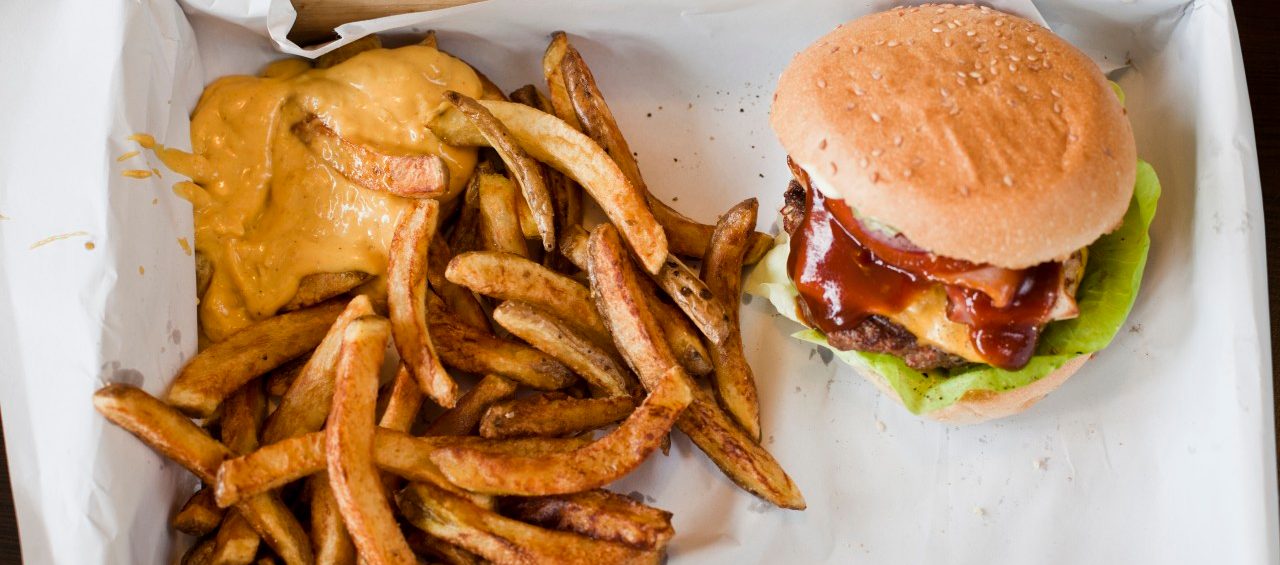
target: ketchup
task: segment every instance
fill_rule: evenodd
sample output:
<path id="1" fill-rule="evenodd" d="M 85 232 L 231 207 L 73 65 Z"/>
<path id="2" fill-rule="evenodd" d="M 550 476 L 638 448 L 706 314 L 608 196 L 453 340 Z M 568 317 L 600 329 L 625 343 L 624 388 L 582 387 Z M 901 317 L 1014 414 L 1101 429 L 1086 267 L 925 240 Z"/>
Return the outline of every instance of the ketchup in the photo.
<path id="1" fill-rule="evenodd" d="M 938 256 L 919 248 L 900 234 L 889 236 L 864 227 L 844 201 L 830 199 L 812 187 L 800 170 L 796 177 L 806 189 L 806 208 L 803 220 L 792 235 L 788 271 L 801 297 L 801 314 L 809 324 L 826 333 L 852 329 L 872 315 L 892 316 L 909 306 L 917 296 L 941 284 L 948 296 L 947 318 L 968 327 L 973 346 L 990 365 L 1013 371 L 1025 366 L 1033 354 L 1040 331 L 1056 302 L 1062 265 L 1056 262 L 1044 263 L 1027 269 L 1011 270 Z"/>

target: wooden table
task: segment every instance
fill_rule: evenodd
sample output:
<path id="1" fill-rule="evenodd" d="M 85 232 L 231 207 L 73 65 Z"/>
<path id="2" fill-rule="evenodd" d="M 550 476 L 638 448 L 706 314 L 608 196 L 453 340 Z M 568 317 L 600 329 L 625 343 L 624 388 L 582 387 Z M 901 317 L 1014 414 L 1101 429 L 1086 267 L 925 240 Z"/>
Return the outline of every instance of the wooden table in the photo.
<path id="1" fill-rule="evenodd" d="M 1239 2 L 1235 7 L 1253 112 L 1262 181 L 1265 223 L 1274 228 L 1267 232 L 1267 253 L 1273 360 L 1278 358 L 1276 332 L 1280 327 L 1280 191 L 1280 38 L 1274 31 L 1280 29 L 1280 4 L 1258 0 Z M 340 19 L 340 14 L 355 15 L 360 19 L 386 13 L 416 11 L 463 3 L 468 0 L 341 0 L 349 6 L 342 12 L 333 11 L 335 0 L 294 0 L 303 16 L 294 31 L 298 39 L 323 36 L 323 31 L 351 18 Z M 0 563 L 20 563 L 21 557 L 3 440 L 0 436 Z M 1280 383 L 1275 384 L 1276 405 L 1280 407 Z M 1280 433 L 1276 444 L 1280 450 Z"/>

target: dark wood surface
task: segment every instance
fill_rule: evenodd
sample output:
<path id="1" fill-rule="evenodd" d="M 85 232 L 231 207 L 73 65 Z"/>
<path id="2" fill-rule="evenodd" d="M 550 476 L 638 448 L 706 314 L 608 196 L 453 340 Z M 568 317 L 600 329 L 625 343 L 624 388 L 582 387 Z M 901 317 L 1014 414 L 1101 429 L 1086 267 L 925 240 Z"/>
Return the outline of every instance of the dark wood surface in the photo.
<path id="1" fill-rule="evenodd" d="M 1267 231 L 1268 278 L 1273 359 L 1280 359 L 1277 354 L 1275 333 L 1280 327 L 1280 195 L 1280 31 L 1280 4 L 1265 0 L 1246 0 L 1235 5 L 1254 120 L 1263 193 L 1265 223 L 1272 228 Z M 1 425 L 0 426 L 0 564 L 20 563 L 21 557 Z M 1276 404 L 1280 406 L 1280 386 L 1275 386 Z M 1280 449 L 1280 433 L 1276 445 Z"/>

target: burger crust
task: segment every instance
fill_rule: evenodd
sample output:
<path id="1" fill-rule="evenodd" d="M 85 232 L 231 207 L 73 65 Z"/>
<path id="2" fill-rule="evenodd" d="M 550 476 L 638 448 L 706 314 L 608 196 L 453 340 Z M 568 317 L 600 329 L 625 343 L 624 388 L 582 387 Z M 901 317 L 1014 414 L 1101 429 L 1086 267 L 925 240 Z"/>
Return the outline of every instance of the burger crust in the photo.
<path id="1" fill-rule="evenodd" d="M 1136 147 L 1124 110 L 1097 66 L 1075 47 L 1034 22 L 984 7 L 929 5 L 881 12 L 843 25 L 798 54 L 780 78 L 770 121 L 787 153 L 811 176 L 816 188 L 848 202 L 859 213 L 899 231 L 917 245 L 940 255 L 1009 268 L 1022 268 L 1068 256 L 1119 225 L 1131 199 L 1136 173 Z"/>

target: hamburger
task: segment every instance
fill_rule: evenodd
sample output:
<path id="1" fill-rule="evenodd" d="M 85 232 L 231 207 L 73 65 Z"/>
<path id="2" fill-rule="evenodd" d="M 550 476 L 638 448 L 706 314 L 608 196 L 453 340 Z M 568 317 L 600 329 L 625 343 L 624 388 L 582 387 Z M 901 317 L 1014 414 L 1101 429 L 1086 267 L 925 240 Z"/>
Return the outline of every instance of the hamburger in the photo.
<path id="1" fill-rule="evenodd" d="M 748 287 L 809 328 L 796 336 L 829 347 L 914 412 L 945 421 L 968 422 L 1005 416 L 1024 410 L 1062 383 L 1114 337 L 1134 302 L 1149 244 L 1147 231 L 1160 189 L 1149 166 L 1137 160 L 1134 137 L 1118 90 L 1086 55 L 1042 26 L 1013 15 L 974 5 L 923 5 L 877 13 L 846 23 L 800 52 L 781 75 L 771 110 L 771 124 L 786 152 L 793 177 L 785 193 L 780 222 L 786 235 L 752 275 Z"/>

